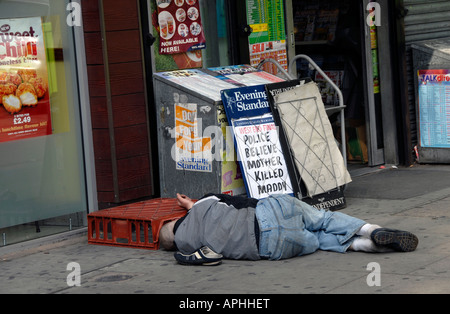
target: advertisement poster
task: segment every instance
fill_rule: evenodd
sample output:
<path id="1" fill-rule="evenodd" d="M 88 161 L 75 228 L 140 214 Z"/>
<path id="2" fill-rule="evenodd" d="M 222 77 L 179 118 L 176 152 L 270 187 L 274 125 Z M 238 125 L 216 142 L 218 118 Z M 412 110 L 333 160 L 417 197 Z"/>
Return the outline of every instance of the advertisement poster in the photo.
<path id="1" fill-rule="evenodd" d="M 249 37 L 249 42 L 250 64 L 256 67 L 262 60 L 270 58 L 276 60 L 286 71 L 288 67 L 284 10 L 283 0 L 246 0 L 247 10 L 247 22 L 253 30 Z M 277 74 L 278 70 L 273 64 L 268 63 L 263 66 L 264 70 L 273 74 Z"/>
<path id="2" fill-rule="evenodd" d="M 46 57 L 42 25 L 40 16 L 31 18 L 5 19 L 0 19 L 0 123 L 0 142 L 2 142 L 47 135 L 52 133 Z"/>
<path id="3" fill-rule="evenodd" d="M 212 164 L 211 141 L 211 137 L 199 137 L 199 128 L 197 116 L 197 104 L 183 104 L 177 103 L 175 106 L 175 136 L 176 144 L 175 153 L 176 169 L 181 170 L 205 172 L 212 172 Z"/>
<path id="4" fill-rule="evenodd" d="M 152 30 L 151 31 L 155 41 L 152 47 L 154 53 L 155 71 L 159 72 L 183 69 L 197 68 L 201 68 L 203 64 L 202 59 L 202 50 L 197 50 L 175 54 L 160 54 L 159 51 L 161 38 L 160 37 L 160 28 L 158 22 L 158 9 L 155 1 L 150 1 L 151 11 Z"/>
<path id="5" fill-rule="evenodd" d="M 199 0 L 156 0 L 158 11 L 158 21 L 160 33 L 160 47 L 159 54 L 174 54 L 206 48 L 206 43 L 200 13 Z"/>
<path id="6" fill-rule="evenodd" d="M 420 144 L 422 147 L 437 148 L 450 148 L 450 70 L 418 70 L 419 113 L 420 127 Z"/>
<path id="7" fill-rule="evenodd" d="M 372 70 L 373 82 L 374 94 L 376 94 L 380 93 L 380 89 L 379 70 L 378 49 L 377 36 L 377 29 L 374 25 L 370 27 L 371 40 L 371 44 L 372 66 Z"/>
<path id="8" fill-rule="evenodd" d="M 264 85 L 257 86 L 244 87 L 226 90 L 222 91 L 222 98 L 228 121 L 231 121 L 232 130 L 238 157 L 246 186 L 248 195 L 254 198 L 261 199 L 273 194 L 293 194 L 292 187 L 278 135 L 277 128 L 274 122 L 269 105 L 267 96 Z"/>

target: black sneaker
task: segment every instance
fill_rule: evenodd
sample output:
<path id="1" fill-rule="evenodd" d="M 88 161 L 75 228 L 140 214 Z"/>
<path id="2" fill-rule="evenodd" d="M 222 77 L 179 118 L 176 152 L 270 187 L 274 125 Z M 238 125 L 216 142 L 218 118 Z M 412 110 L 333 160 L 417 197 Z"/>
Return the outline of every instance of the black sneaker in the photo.
<path id="1" fill-rule="evenodd" d="M 223 256 L 215 252 L 208 247 L 204 246 L 191 254 L 185 255 L 178 251 L 174 253 L 174 257 L 180 264 L 185 265 L 194 265 L 213 266 L 218 265 L 221 263 Z"/>
<path id="2" fill-rule="evenodd" d="M 409 232 L 405 231 L 384 228 L 380 228 L 374 230 L 371 234 L 371 238 L 375 244 L 388 247 L 396 251 L 405 252 L 410 252 L 415 250 L 418 244 L 418 238 L 413 234 Z"/>

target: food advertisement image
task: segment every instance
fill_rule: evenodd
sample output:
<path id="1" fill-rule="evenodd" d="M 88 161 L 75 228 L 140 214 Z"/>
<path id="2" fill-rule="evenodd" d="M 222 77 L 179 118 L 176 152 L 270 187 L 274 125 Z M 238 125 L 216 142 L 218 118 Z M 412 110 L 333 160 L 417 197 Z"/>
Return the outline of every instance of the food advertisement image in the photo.
<path id="1" fill-rule="evenodd" d="M 0 143 L 20 139 L 48 135 L 52 133 L 46 57 L 41 18 L 36 16 L 31 18 L 9 19 L 0 19 Z"/>
<path id="2" fill-rule="evenodd" d="M 157 0 L 158 14 L 158 21 L 160 33 L 160 54 L 177 54 L 190 51 L 202 49 L 206 48 L 206 43 L 200 14 L 200 10 L 198 0 Z"/>

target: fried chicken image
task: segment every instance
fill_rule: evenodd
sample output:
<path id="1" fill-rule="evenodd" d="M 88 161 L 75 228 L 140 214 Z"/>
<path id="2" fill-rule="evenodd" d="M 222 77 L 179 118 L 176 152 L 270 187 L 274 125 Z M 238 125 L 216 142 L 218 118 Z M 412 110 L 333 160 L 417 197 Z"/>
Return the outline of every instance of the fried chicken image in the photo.
<path id="1" fill-rule="evenodd" d="M 22 82 L 22 78 L 18 75 L 20 74 L 16 73 L 10 72 L 9 75 L 9 82 L 10 82 L 16 85 L 17 86 L 19 86 Z"/>
<path id="2" fill-rule="evenodd" d="M 35 69 L 19 69 L 17 73 L 20 75 L 23 81 L 23 82 L 27 82 L 32 78 L 38 77 Z"/>
<path id="3" fill-rule="evenodd" d="M 34 77 L 29 80 L 29 83 L 33 85 L 34 88 L 38 98 L 42 98 L 45 94 L 47 90 L 47 85 L 43 78 L 41 77 Z"/>
<path id="4" fill-rule="evenodd" d="M 19 112 L 23 106 L 34 106 L 38 104 L 38 99 L 43 97 L 48 90 L 48 86 L 46 82 L 42 77 L 38 77 L 35 69 L 19 69 L 16 71 L 0 71 L 0 105 L 3 105 L 6 110 L 12 114 Z"/>
<path id="5" fill-rule="evenodd" d="M 8 96 L 6 95 L 14 94 L 16 91 L 17 87 L 15 84 L 11 83 L 0 83 L 0 104 L 2 104 L 2 102 L 3 96 Z"/>
<path id="6" fill-rule="evenodd" d="M 11 83 L 17 86 L 21 84 L 22 83 L 22 79 L 20 75 L 18 73 L 14 72 L 1 72 L 0 75 L 0 83 Z"/>
<path id="7" fill-rule="evenodd" d="M 6 110 L 10 113 L 13 114 L 18 112 L 22 109 L 22 105 L 21 101 L 18 97 L 13 94 L 8 94 L 10 95 L 4 95 L 2 98 L 3 105 Z"/>
<path id="8" fill-rule="evenodd" d="M 20 85 L 19 86 L 16 91 L 16 96 L 19 97 L 21 102 L 23 106 L 33 106 L 37 104 L 38 100 L 38 98 L 35 90 L 32 84 L 28 83 L 25 82 Z"/>
<path id="9" fill-rule="evenodd" d="M 9 82 L 9 77 L 8 72 L 3 71 L 1 72 L 0 73 L 0 84 L 4 84 Z"/>

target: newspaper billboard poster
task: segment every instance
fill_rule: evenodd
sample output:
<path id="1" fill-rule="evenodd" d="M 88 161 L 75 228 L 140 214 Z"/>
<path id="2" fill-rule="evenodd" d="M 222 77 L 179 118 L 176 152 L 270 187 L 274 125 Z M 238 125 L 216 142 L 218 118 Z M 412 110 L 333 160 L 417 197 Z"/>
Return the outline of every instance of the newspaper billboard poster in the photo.
<path id="1" fill-rule="evenodd" d="M 0 142 L 4 142 L 33 137 L 48 135 L 52 133 L 50 103 L 48 85 L 47 62 L 41 17 L 32 17 L 31 18 L 5 19 L 0 19 Z"/>
<path id="2" fill-rule="evenodd" d="M 276 125 L 273 119 L 264 85 L 258 85 L 256 86 L 244 87 L 226 90 L 222 90 L 222 98 L 228 120 L 231 124 L 233 134 L 238 158 L 242 172 L 248 195 L 253 198 L 260 199 L 267 197 L 272 194 L 293 194 L 292 186 L 286 166 L 282 149 L 280 143 Z"/>

